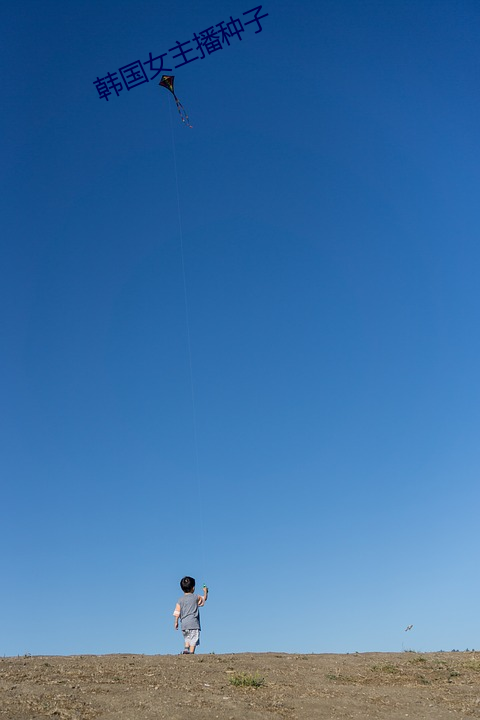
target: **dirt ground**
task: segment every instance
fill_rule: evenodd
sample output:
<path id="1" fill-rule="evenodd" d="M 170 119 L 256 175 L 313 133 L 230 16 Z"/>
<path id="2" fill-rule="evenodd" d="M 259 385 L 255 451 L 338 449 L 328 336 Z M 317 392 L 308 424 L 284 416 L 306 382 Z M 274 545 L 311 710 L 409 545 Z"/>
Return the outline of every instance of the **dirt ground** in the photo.
<path id="1" fill-rule="evenodd" d="M 289 718 L 301 720 L 345 719 L 370 720 L 382 719 L 443 720 L 455 718 L 480 718 L 480 653 L 462 652 L 423 654 L 407 652 L 399 654 L 299 655 L 283 654 L 256 654 L 168 656 L 112 655 L 108 656 L 0 658 L 0 720 L 186 720 L 190 718 L 197 720 L 264 720 Z M 260 686 L 234 685 L 243 679 Z"/>

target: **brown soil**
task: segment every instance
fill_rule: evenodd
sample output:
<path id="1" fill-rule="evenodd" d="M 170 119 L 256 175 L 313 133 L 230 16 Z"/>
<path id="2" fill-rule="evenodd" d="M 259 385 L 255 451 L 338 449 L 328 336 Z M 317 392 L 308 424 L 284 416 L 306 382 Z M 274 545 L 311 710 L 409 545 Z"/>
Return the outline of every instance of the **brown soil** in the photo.
<path id="1" fill-rule="evenodd" d="M 384 719 L 439 720 L 480 717 L 480 652 L 420 654 L 407 652 L 400 654 L 307 655 L 271 654 L 200 655 L 190 656 L 150 656 L 128 655 L 70 657 L 25 657 L 0 659 L 0 720 L 8 720 L 207 720 L 265 720 L 285 718 L 312 720 L 347 718 L 366 720 Z M 231 681 L 241 674 L 265 680 L 259 687 L 237 686 Z"/>

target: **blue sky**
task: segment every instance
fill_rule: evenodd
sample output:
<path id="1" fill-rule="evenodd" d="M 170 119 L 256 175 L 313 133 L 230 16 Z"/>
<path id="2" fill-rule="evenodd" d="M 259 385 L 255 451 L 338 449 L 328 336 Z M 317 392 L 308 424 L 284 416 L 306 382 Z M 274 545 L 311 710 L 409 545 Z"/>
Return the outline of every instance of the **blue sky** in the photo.
<path id="1" fill-rule="evenodd" d="M 177 93 L 194 127 L 182 126 L 171 96 L 154 80 L 101 100 L 93 82 L 134 61 L 161 54 L 222 20 L 239 19 L 256 4 L 188 1 L 177 7 L 160 2 L 31 2 L 3 5 L 0 14 L 8 33 L 3 44 L 0 307 L 0 415 L 2 654 L 171 653 L 181 649 L 171 618 L 181 576 L 189 573 L 212 588 L 203 616 L 202 652 L 347 652 L 478 648 L 478 528 L 480 444 L 479 242 L 480 10 L 477 2 L 350 0 L 263 3 L 262 32 L 252 23 L 220 50 L 174 70 Z"/>

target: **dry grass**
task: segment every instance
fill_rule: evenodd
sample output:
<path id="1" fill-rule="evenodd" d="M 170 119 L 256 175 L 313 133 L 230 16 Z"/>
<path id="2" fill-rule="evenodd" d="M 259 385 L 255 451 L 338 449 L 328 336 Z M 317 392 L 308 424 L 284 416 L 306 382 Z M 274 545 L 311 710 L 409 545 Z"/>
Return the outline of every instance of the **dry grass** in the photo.
<path id="1" fill-rule="evenodd" d="M 408 716 L 412 720 L 466 720 L 480 717 L 480 652 L 416 654 L 408 652 L 396 654 L 312 655 L 262 654 L 168 656 L 25 657 L 0 659 L 0 720 L 185 720 L 194 714 L 196 720 L 271 720 L 277 719 L 302 720 L 400 720 Z"/>

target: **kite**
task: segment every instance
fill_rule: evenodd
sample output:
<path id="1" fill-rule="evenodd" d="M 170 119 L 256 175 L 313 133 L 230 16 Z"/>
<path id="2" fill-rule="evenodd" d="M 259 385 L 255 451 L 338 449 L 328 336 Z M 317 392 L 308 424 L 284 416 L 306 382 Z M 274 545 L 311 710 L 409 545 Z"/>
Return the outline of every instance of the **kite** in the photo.
<path id="1" fill-rule="evenodd" d="M 405 632 L 410 631 L 413 627 L 413 625 L 409 625 L 405 628 Z"/>
<path id="2" fill-rule="evenodd" d="M 159 85 L 168 89 L 172 94 L 175 100 L 177 108 L 183 123 L 185 123 L 188 127 L 192 128 L 192 126 L 189 122 L 188 116 L 182 104 L 181 104 L 174 91 L 174 76 L 163 75 L 159 84 Z"/>

